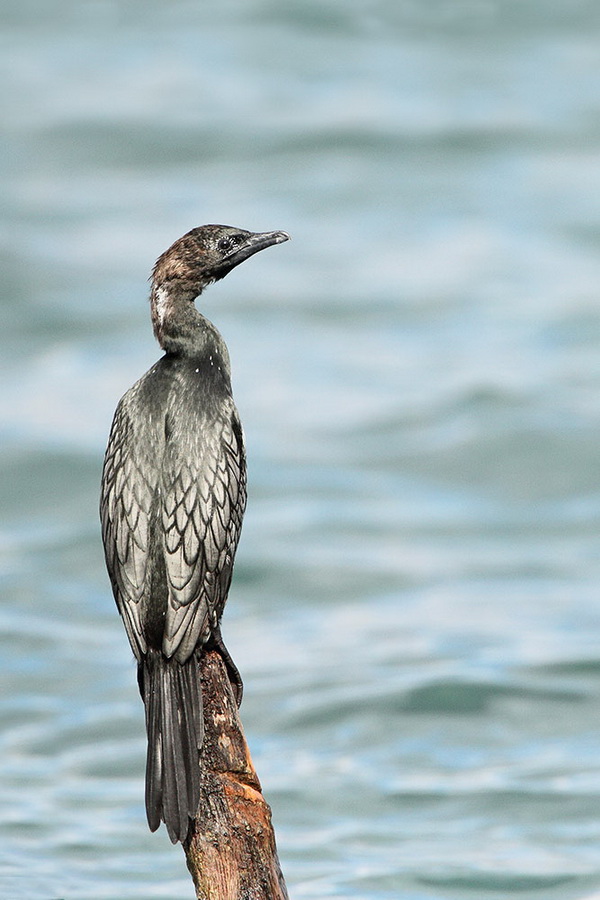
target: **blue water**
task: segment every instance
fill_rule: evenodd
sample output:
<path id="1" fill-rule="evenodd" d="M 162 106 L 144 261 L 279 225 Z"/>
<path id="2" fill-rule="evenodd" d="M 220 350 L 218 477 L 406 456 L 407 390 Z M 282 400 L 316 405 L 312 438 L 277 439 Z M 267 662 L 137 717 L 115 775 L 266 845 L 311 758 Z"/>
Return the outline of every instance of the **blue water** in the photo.
<path id="1" fill-rule="evenodd" d="M 223 633 L 246 682 L 242 719 L 272 815 L 291 900 L 506 900 L 590 900 L 600 897 L 600 108 L 599 7 L 584 0 L 408 0 L 157 2 L 26 1 L 1 6 L 0 258 L 2 262 L 0 517 L 0 897 L 9 900 L 170 900 L 195 896 L 180 848 L 146 828 L 143 806 L 144 728 L 133 660 L 104 572 L 96 508 L 103 449 L 119 395 L 159 356 L 149 326 L 146 279 L 158 254 L 190 227 L 215 220 L 255 230 L 286 229 L 294 240 L 253 259 L 202 296 L 202 308 L 228 340 L 249 455 L 250 499 Z"/>

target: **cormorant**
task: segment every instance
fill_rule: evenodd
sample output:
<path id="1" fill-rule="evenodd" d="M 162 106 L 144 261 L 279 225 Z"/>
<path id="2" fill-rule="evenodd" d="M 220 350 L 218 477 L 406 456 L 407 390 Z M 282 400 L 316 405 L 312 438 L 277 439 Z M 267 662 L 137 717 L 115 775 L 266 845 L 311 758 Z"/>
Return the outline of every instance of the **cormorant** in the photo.
<path id="1" fill-rule="evenodd" d="M 232 398 L 229 353 L 220 332 L 195 308 L 194 300 L 205 288 L 257 252 L 290 239 L 285 232 L 254 233 L 229 226 L 205 225 L 189 231 L 160 256 L 152 272 L 150 299 L 154 334 L 166 354 L 125 394 L 117 406 L 106 451 L 102 480 L 101 517 L 106 563 L 116 601 L 138 664 L 138 684 L 144 702 L 148 743 L 146 770 L 146 808 L 149 827 L 153 832 L 164 820 L 172 843 L 184 840 L 198 807 L 200 786 L 199 754 L 203 738 L 203 719 L 199 664 L 203 649 L 214 647 L 221 653 L 239 706 L 243 682 L 222 641 L 219 624 L 228 593 L 246 500 L 246 469 L 243 430 Z"/>

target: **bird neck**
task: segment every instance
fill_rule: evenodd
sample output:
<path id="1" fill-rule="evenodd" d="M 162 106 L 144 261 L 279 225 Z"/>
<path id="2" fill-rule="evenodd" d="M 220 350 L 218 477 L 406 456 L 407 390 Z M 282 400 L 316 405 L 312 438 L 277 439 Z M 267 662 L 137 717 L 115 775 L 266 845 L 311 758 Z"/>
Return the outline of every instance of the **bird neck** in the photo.
<path id="1" fill-rule="evenodd" d="M 198 311 L 194 303 L 194 296 L 184 292 L 173 290 L 172 286 L 153 282 L 150 297 L 153 329 L 158 342 L 167 354 L 180 357 L 197 358 L 215 354 L 221 357 L 226 367 L 229 368 L 228 350 L 216 327 Z"/>

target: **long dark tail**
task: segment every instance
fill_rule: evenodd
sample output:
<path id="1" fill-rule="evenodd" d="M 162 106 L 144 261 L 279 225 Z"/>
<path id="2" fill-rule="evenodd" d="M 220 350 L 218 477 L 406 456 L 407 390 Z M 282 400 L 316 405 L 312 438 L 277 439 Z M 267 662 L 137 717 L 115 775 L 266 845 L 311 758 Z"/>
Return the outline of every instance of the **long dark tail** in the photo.
<path id="1" fill-rule="evenodd" d="M 191 819 L 195 817 L 199 801 L 200 783 L 199 753 L 203 738 L 203 713 L 199 666 L 195 653 L 183 664 L 173 659 L 166 659 L 160 651 L 150 650 L 138 668 L 138 680 L 145 707 L 147 736 L 148 740 L 146 772 L 146 808 L 149 827 L 154 832 L 164 820 L 170 838 L 173 843 L 185 840 Z"/>

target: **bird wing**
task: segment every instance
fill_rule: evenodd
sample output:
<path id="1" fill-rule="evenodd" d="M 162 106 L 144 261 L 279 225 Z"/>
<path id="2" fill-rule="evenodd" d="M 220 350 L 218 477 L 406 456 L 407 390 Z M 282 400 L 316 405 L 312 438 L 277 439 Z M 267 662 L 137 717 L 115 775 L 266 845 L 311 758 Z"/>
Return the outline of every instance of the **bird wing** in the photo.
<path id="1" fill-rule="evenodd" d="M 144 449 L 134 437 L 134 428 L 128 409 L 127 394 L 119 404 L 115 413 L 105 457 L 102 480 L 101 509 L 102 532 L 107 566 L 116 602 L 124 623 L 134 653 L 139 661 L 147 649 L 142 623 L 142 600 L 147 588 L 147 571 L 149 556 L 150 520 L 156 485 L 147 479 L 159 476 L 155 466 L 144 464 Z"/>
<path id="2" fill-rule="evenodd" d="M 199 640 L 204 643 L 218 625 L 227 596 L 246 502 L 246 472 L 243 433 L 232 399 L 228 398 L 214 420 L 185 423 L 185 435 L 178 435 L 176 429 L 166 440 L 161 480 L 162 526 L 165 564 L 169 594 L 162 651 L 169 657 L 174 655 L 181 663 L 188 658 Z M 165 432 L 170 432 L 168 419 Z"/>

